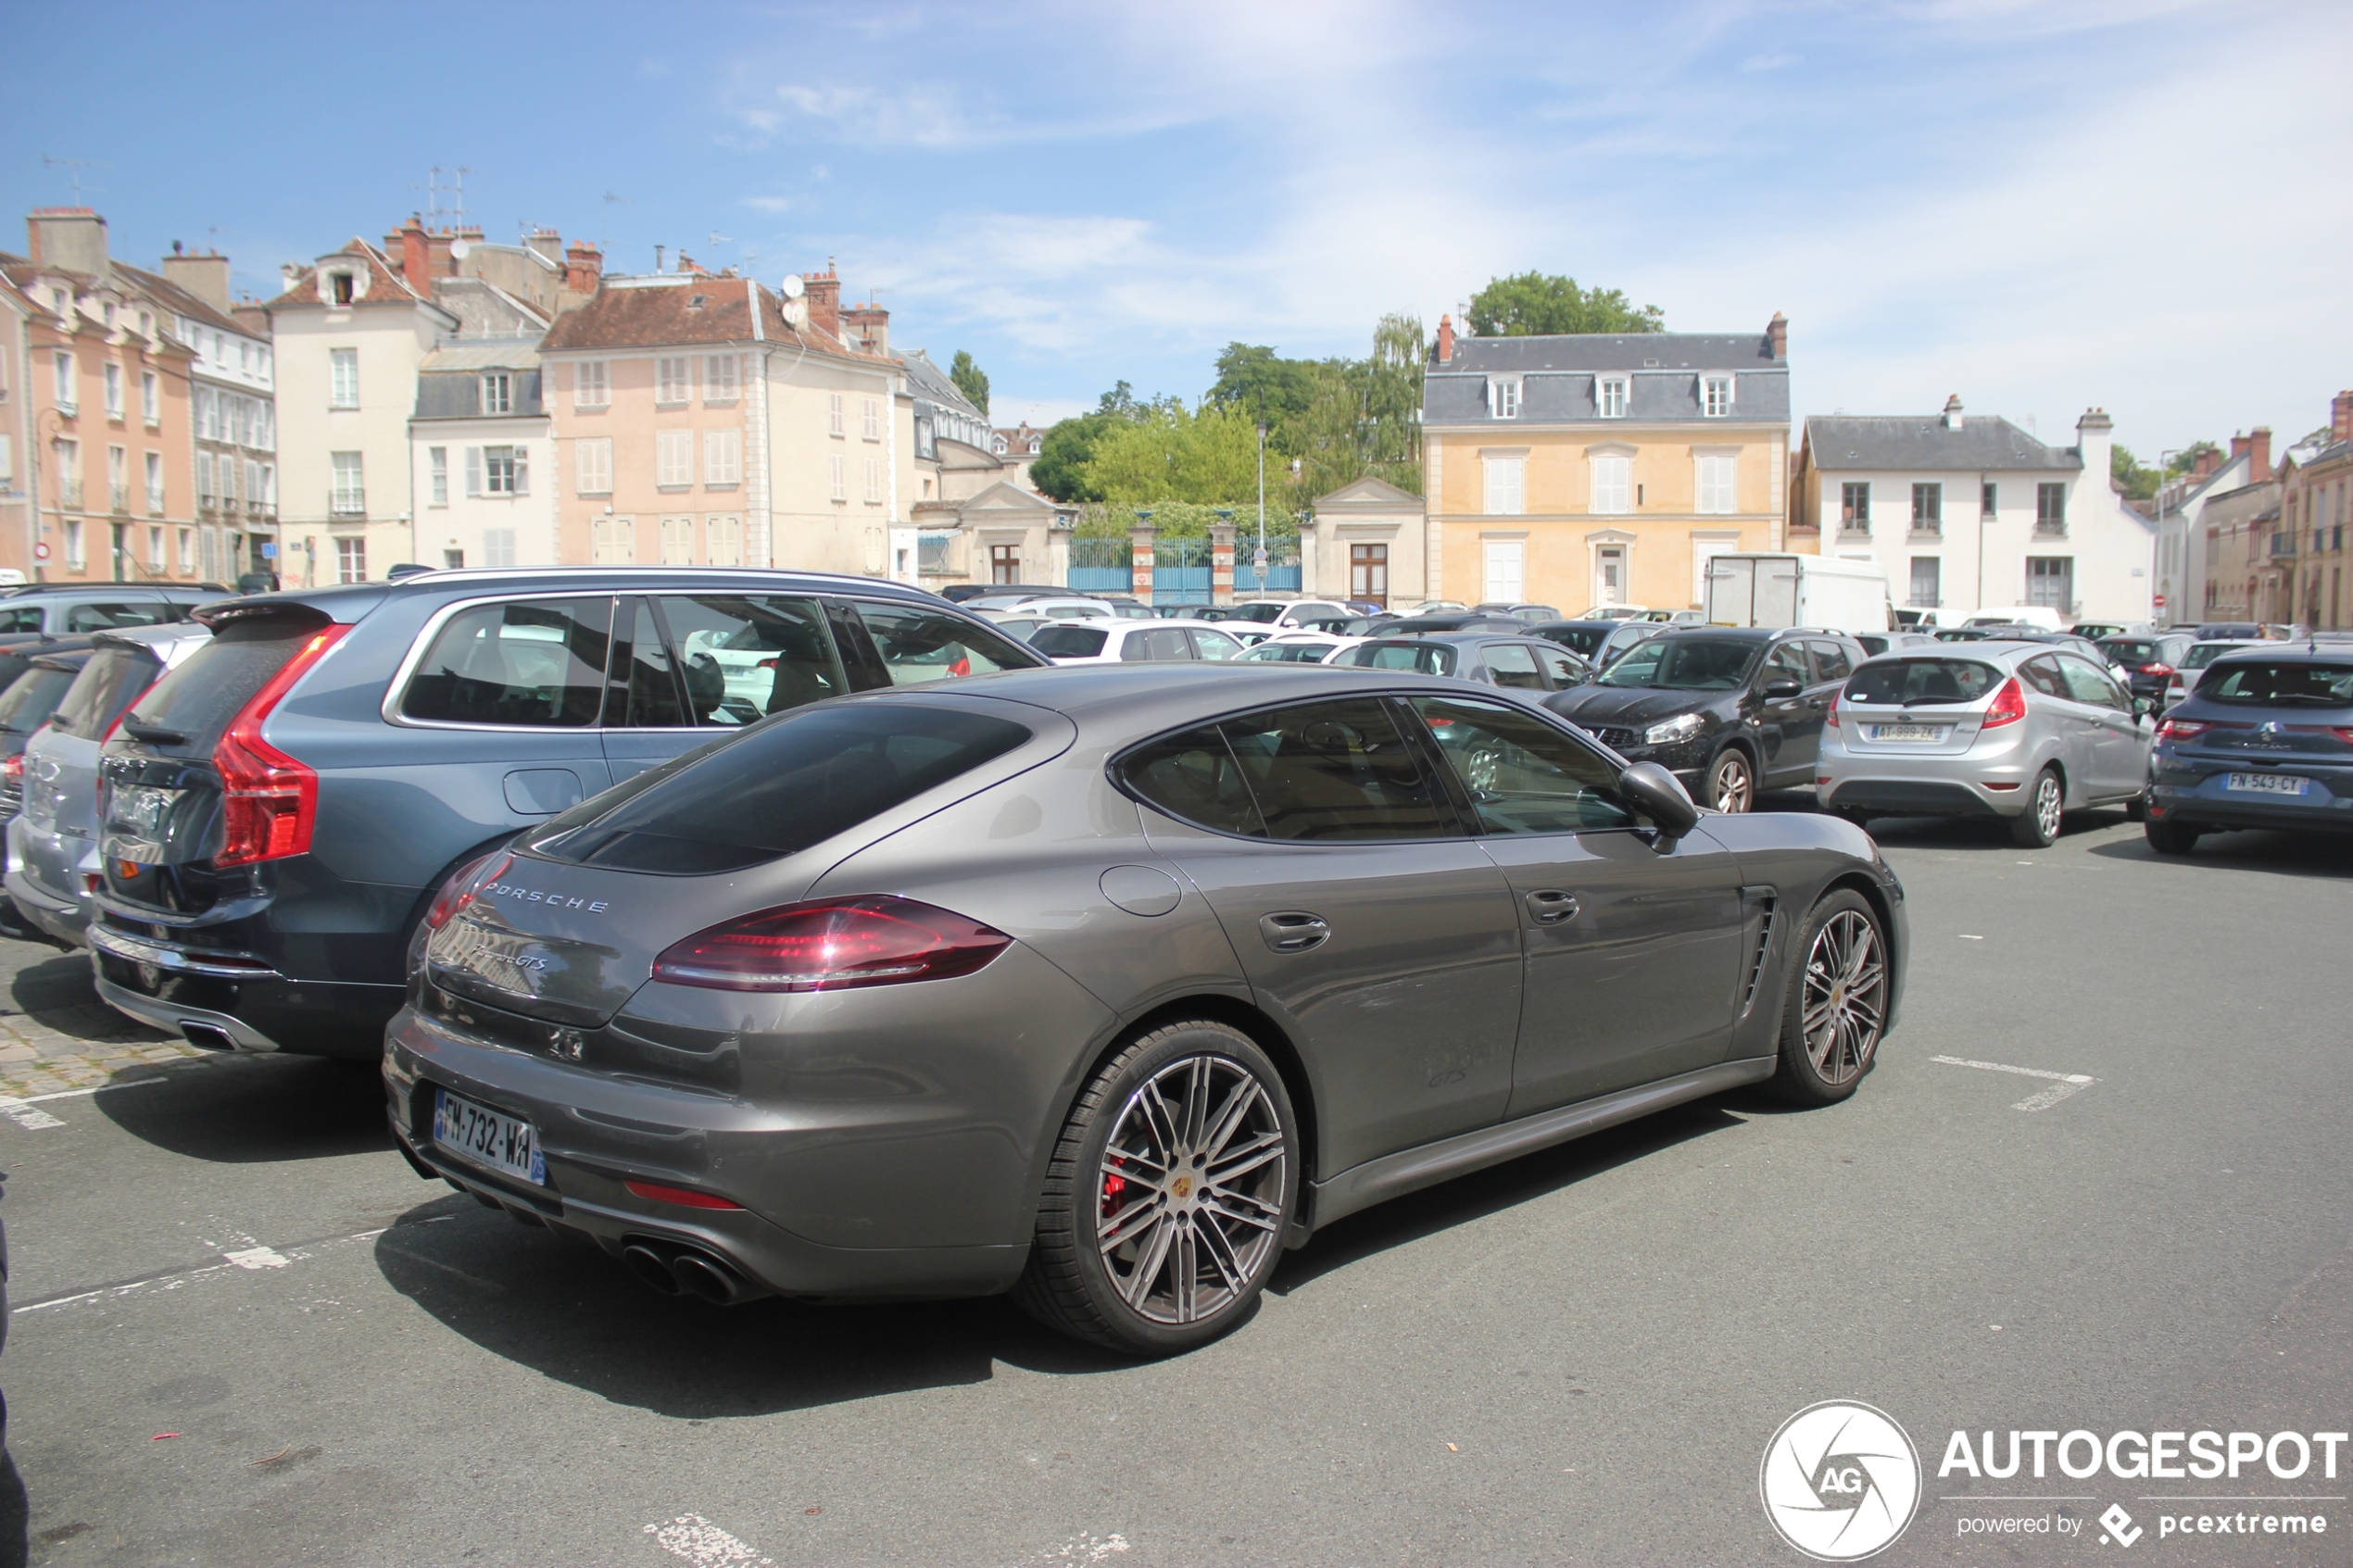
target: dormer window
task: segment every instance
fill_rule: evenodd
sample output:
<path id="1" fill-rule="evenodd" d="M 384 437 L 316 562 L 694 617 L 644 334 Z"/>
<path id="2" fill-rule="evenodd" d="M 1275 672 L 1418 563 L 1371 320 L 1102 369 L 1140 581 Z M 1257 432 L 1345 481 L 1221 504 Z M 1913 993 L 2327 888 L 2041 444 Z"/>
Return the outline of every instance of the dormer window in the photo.
<path id="1" fill-rule="evenodd" d="M 349 306 L 354 303 L 356 287 L 353 274 L 347 271 L 335 271 L 328 274 L 331 303 L 340 306 Z"/>
<path id="2" fill-rule="evenodd" d="M 991 450 L 996 455 L 1002 456 L 1008 453 L 1008 443 L 1002 435 L 996 435 L 991 442 Z"/>
<path id="3" fill-rule="evenodd" d="M 505 415 L 512 412 L 512 387 L 510 375 L 506 372 L 494 372 L 481 376 L 481 412 L 485 415 Z"/>
<path id="4" fill-rule="evenodd" d="M 1709 375 L 1702 377 L 1702 411 L 1705 418 L 1726 418 L 1731 412 L 1733 398 L 1733 378 L 1729 375 Z"/>
<path id="5" fill-rule="evenodd" d="M 1042 437 L 1033 436 L 1029 440 L 1027 445 L 1027 452 L 1033 456 L 1040 454 L 1042 450 Z"/>
<path id="6" fill-rule="evenodd" d="M 687 307 L 691 309 L 698 309 L 704 307 L 707 296 L 701 294 L 696 294 L 689 296 Z"/>
<path id="7" fill-rule="evenodd" d="M 1497 419 L 1517 419 L 1520 408 L 1521 383 L 1516 380 L 1498 380 L 1490 383 L 1491 416 Z"/>
<path id="8" fill-rule="evenodd" d="M 1625 376 L 1604 376 L 1597 380 L 1596 400 L 1599 417 L 1606 419 L 1621 419 L 1626 417 L 1629 399 L 1629 381 Z"/>

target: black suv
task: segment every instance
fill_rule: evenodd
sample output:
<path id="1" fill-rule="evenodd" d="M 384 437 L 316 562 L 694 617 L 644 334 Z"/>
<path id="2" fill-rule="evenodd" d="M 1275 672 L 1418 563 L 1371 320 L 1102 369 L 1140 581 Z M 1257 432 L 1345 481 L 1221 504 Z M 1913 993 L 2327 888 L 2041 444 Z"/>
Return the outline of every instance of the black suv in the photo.
<path id="1" fill-rule="evenodd" d="M 90 934 L 100 995 L 118 1009 L 203 1046 L 374 1059 L 403 995 L 408 945 L 435 889 L 517 833 L 675 756 L 738 733 L 770 714 L 838 694 L 1046 664 L 1044 658 L 937 596 L 885 583 L 820 574 L 694 569 L 549 569 L 429 572 L 404 580 L 234 599 L 198 612 L 215 637 L 138 701 L 104 748 L 99 809 L 105 877 Z"/>
<path id="2" fill-rule="evenodd" d="M 0 635 L 31 633 L 71 635 L 124 627 L 185 621 L 194 608 L 230 596 L 231 590 L 219 583 L 84 582 L 19 586 L 0 594 Z"/>
<path id="3" fill-rule="evenodd" d="M 1866 654 L 1851 635 L 1828 630 L 1698 627 L 1664 632 L 1627 652 L 1591 683 L 1544 699 L 1544 704 L 1631 760 L 1656 761 L 1676 773 L 1703 803 L 1730 813 L 1750 810 L 1759 790 L 1811 785 L 1829 709 L 1841 686 Z"/>

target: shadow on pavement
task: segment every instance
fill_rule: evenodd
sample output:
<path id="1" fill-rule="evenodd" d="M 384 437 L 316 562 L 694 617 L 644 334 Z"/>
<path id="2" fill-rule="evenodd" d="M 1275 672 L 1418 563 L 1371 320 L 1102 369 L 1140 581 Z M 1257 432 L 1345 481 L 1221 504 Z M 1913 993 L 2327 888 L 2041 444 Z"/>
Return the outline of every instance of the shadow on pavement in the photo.
<path id="1" fill-rule="evenodd" d="M 101 1090 L 93 1098 L 95 1108 L 123 1130 L 149 1144 L 187 1157 L 223 1164 L 314 1159 L 392 1149 L 382 1084 L 375 1064 L 306 1058 L 238 1058 L 170 1071 L 158 1078 Z"/>
<path id="2" fill-rule="evenodd" d="M 1905 847 L 2002 850 L 2024 855 L 2040 851 L 2020 847 L 2012 839 L 2009 820 L 1988 817 L 1872 817 L 1867 829 L 1878 842 Z M 2127 820 L 2120 808 L 2070 810 L 2064 818 L 2058 843 L 2083 834 L 2121 826 Z"/>
<path id="3" fill-rule="evenodd" d="M 2089 853 L 2111 859 L 2157 861 L 2207 870 L 2256 871 L 2289 875 L 2325 878 L 2353 877 L 2353 835 L 2239 830 L 2201 835 L 2194 850 L 2186 856 L 2159 856 L 2141 836 L 2096 846 Z"/>
<path id="4" fill-rule="evenodd" d="M 1050 1374 L 1088 1374 L 1131 1367 L 1134 1361 L 1071 1341 L 1035 1323 L 1005 1298 L 906 1304 L 812 1305 L 769 1299 L 726 1309 L 655 1294 L 597 1248 L 492 1213 L 466 1198 L 444 1198 L 412 1210 L 376 1241 L 376 1262 L 387 1283 L 445 1325 L 490 1352 L 609 1400 L 676 1418 L 709 1419 L 770 1414 L 919 1389 L 986 1383 L 998 1361 Z"/>
<path id="5" fill-rule="evenodd" d="M 98 999 L 93 982 L 90 960 L 84 952 L 50 952 L 51 956 L 25 964 L 11 978 L 7 1003 L 0 1011 L 15 1011 L 63 1035 L 95 1042 L 150 1042 L 170 1036 L 135 1022 Z M 34 944 L 20 945 L 39 952 Z"/>

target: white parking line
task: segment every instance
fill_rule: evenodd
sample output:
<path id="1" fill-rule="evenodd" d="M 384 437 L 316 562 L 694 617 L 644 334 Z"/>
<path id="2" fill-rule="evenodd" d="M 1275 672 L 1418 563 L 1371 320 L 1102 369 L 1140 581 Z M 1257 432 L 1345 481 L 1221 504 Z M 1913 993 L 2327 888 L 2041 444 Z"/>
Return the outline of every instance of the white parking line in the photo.
<path id="1" fill-rule="evenodd" d="M 2015 1104 L 2012 1109 L 2023 1111 L 2040 1111 L 2047 1109 L 2095 1084 L 2099 1080 L 2090 1075 L 2063 1073 L 2050 1071 L 1939 1055 L 1929 1060 L 1944 1064 L 2025 1076 L 2051 1081 L 2050 1086 Z"/>
<path id="2" fill-rule="evenodd" d="M 48 1112 L 33 1109 L 38 1103 L 71 1098 L 88 1097 L 106 1090 L 132 1088 L 162 1081 L 157 1077 L 119 1084 L 108 1084 L 21 1098 L 0 1096 L 0 1114 L 25 1130 L 39 1130 L 66 1125 L 63 1120 Z"/>
<path id="3" fill-rule="evenodd" d="M 648 1524 L 643 1531 L 667 1552 L 699 1568 L 774 1568 L 774 1561 L 698 1514 L 689 1513 L 661 1524 Z"/>

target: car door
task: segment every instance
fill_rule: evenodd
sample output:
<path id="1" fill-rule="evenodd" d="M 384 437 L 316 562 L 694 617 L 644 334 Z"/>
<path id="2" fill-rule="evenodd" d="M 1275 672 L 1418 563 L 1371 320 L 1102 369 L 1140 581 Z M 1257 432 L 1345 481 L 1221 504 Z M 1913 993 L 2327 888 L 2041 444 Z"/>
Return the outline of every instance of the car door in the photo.
<path id="1" fill-rule="evenodd" d="M 2132 700 L 2103 668 L 2079 656 L 2064 652 L 2056 657 L 2072 699 L 2081 707 L 2091 756 L 2090 769 L 2085 777 L 2086 792 L 2107 799 L 2134 794 L 2145 784 L 2147 755 L 2152 733 L 2133 713 Z"/>
<path id="2" fill-rule="evenodd" d="M 1122 776 L 1144 801 L 1147 836 L 1202 892 L 1219 920 L 1260 1004 L 1300 1047 L 1316 1095 L 1320 1178 L 1383 1155 L 1494 1123 L 1511 1094 L 1511 1058 L 1520 1009 L 1520 948 L 1516 911 L 1506 880 L 1463 824 L 1424 753 L 1401 732 L 1392 705 L 1375 695 L 1283 705 L 1153 741 L 1121 759 Z"/>
<path id="3" fill-rule="evenodd" d="M 1703 831 L 1668 841 L 1647 830 L 1616 789 L 1616 769 L 1595 750 L 1523 709 L 1475 698 L 1416 696 L 1407 701 L 1447 765 L 1481 834 L 1479 844 L 1510 882 L 1523 949 L 1522 1000 L 1507 1117 L 1514 1118 L 1705 1067 L 1723 1060 L 1736 1010 L 1745 919 L 1736 859 Z"/>
<path id="4" fill-rule="evenodd" d="M 2071 791 L 2079 797 L 2096 792 L 2096 778 L 2099 762 L 2095 735 L 2098 725 L 2093 714 L 2074 696 L 2057 654 L 2042 654 L 2020 663 L 2017 674 L 2033 695 L 2029 703 L 2030 722 L 2039 721 L 2069 781 Z"/>
<path id="5" fill-rule="evenodd" d="M 1793 639 L 1772 646 L 1752 680 L 1763 756 L 1764 787 L 1778 787 L 1801 778 L 1810 781 L 1818 755 L 1826 701 L 1818 706 L 1809 690 L 1815 680 L 1801 643 Z M 1774 696 L 1765 695 L 1766 686 L 1777 678 L 1796 681 L 1798 688 L 1794 694 Z"/>
<path id="6" fill-rule="evenodd" d="M 1493 641 L 1480 645 L 1479 652 L 1490 682 L 1497 686 L 1542 693 L 1547 687 L 1538 666 L 1533 649 L 1526 644 L 1513 641 Z"/>
<path id="7" fill-rule="evenodd" d="M 625 596 L 619 605 L 605 715 L 604 746 L 615 783 L 765 716 L 847 692 L 849 686 L 820 602 L 807 597 L 714 593 Z"/>
<path id="8" fill-rule="evenodd" d="M 1120 646 L 1120 661 L 1155 662 L 1193 660 L 1196 655 L 1184 627 L 1176 625 L 1139 625 L 1128 629 Z"/>
<path id="9" fill-rule="evenodd" d="M 1185 630 L 1193 646 L 1196 659 L 1212 661 L 1230 661 L 1239 658 L 1243 651 L 1242 646 L 1225 633 L 1205 627 L 1189 627 Z"/>
<path id="10" fill-rule="evenodd" d="M 1550 687 L 1554 690 L 1568 690 L 1583 684 L 1586 677 L 1581 662 L 1565 650 L 1537 644 L 1534 647 L 1535 656 Z"/>

